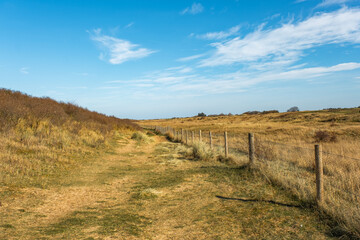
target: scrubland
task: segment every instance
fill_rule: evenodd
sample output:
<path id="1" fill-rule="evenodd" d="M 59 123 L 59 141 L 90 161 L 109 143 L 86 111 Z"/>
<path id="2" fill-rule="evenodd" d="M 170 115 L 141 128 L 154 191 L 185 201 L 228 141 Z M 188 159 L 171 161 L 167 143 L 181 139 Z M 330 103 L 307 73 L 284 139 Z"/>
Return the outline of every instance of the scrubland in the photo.
<path id="1" fill-rule="evenodd" d="M 304 205 L 311 207 L 315 206 L 315 179 L 314 144 L 320 144 L 322 148 L 324 169 L 324 200 L 318 209 L 336 221 L 341 228 L 351 233 L 360 238 L 360 107 L 351 109 L 334 109 L 318 111 L 308 111 L 288 113 L 246 114 L 231 116 L 221 116 L 163 119 L 139 121 L 140 125 L 149 127 L 154 126 L 171 127 L 176 132 L 169 132 L 175 140 L 180 140 L 180 129 L 184 130 L 183 142 L 187 141 L 185 132 L 188 131 L 188 144 L 193 146 L 193 154 L 203 159 L 216 159 L 236 164 L 242 164 L 248 161 L 246 155 L 248 151 L 247 133 L 252 132 L 255 136 L 255 147 L 256 161 L 255 168 L 261 172 L 271 182 L 286 189 L 303 202 Z M 230 155 L 228 159 L 223 158 L 224 131 L 228 132 L 229 149 Z M 202 130 L 202 142 L 209 146 L 209 131 L 212 131 L 213 149 L 199 144 L 199 130 Z M 194 131 L 194 142 L 191 136 Z"/>
<path id="2" fill-rule="evenodd" d="M 86 161 L 110 149 L 113 140 L 120 131 L 130 131 L 140 128 L 129 120 L 122 120 L 96 113 L 69 103 L 59 103 L 49 98 L 35 98 L 22 93 L 4 89 L 0 89 L 0 192 L 3 196 L 13 188 L 29 186 L 45 187 L 58 174 L 75 167 L 79 162 Z"/>

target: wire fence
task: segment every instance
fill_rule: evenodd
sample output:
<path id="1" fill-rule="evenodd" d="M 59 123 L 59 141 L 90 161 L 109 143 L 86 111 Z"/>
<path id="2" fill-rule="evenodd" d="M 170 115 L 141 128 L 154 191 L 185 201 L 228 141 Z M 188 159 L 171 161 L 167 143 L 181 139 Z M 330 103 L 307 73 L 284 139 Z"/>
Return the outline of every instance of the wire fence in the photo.
<path id="1" fill-rule="evenodd" d="M 259 169 L 266 177 L 288 189 L 295 195 L 301 199 L 310 202 L 317 202 L 318 206 L 325 210 L 334 217 L 344 222 L 360 234 L 360 159 L 356 157 L 331 152 L 330 150 L 320 151 L 319 157 L 315 153 L 315 148 L 307 143 L 300 146 L 282 142 L 271 141 L 268 137 L 254 135 L 253 143 L 250 143 L 249 135 L 244 133 L 226 133 L 213 132 L 195 129 L 174 129 L 170 127 L 146 126 L 163 134 L 172 133 L 174 140 L 190 145 L 200 141 L 209 145 L 220 154 L 224 154 L 228 157 L 240 158 L 251 163 L 251 154 L 255 160 L 254 167 Z M 254 149 L 252 152 L 248 149 Z M 317 166 L 320 162 L 321 166 Z"/>

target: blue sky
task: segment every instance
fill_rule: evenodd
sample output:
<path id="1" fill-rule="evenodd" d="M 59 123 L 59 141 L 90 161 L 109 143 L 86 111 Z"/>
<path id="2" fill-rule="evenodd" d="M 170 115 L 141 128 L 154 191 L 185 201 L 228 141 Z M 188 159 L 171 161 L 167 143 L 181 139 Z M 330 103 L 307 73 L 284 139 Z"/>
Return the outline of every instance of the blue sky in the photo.
<path id="1" fill-rule="evenodd" d="M 212 113 L 242 113 L 246 111 L 276 109 L 284 111 L 293 106 L 297 106 L 302 110 L 312 110 L 333 107 L 352 107 L 360 105 L 360 0 L 257 0 L 247 1 L 243 0 L 205 1 L 95 0 L 82 1 L 78 0 L 24 0 L 0 1 L 0 87 L 21 91 L 34 96 L 48 96 L 57 100 L 75 103 L 93 110 L 123 118 L 163 118 L 195 115 L 200 112 Z"/>

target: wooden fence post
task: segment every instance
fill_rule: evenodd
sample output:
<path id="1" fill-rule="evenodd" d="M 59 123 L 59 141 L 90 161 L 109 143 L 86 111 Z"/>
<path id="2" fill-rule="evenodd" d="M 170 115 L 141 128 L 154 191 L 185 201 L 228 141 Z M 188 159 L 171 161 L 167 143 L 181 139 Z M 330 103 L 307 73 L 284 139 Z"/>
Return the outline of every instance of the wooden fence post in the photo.
<path id="1" fill-rule="evenodd" d="M 249 149 L 249 162 L 250 166 L 254 164 L 254 157 L 255 153 L 254 148 L 254 137 L 253 133 L 249 133 L 248 135 Z"/>
<path id="2" fill-rule="evenodd" d="M 194 143 L 194 131 L 192 131 L 192 143 Z"/>
<path id="3" fill-rule="evenodd" d="M 184 131 L 185 130 L 181 129 L 181 142 L 183 142 L 184 136 Z"/>
<path id="4" fill-rule="evenodd" d="M 227 133 L 225 130 L 224 135 L 224 140 L 225 154 L 225 158 L 228 158 L 228 144 Z"/>
<path id="5" fill-rule="evenodd" d="M 202 140 L 202 134 L 200 129 L 199 131 L 199 142 L 203 141 Z"/>
<path id="6" fill-rule="evenodd" d="M 316 195 L 317 203 L 320 205 L 323 201 L 323 171 L 322 156 L 321 145 L 315 145 L 315 162 L 316 180 L 316 189 L 317 197 Z"/>
<path id="7" fill-rule="evenodd" d="M 188 145 L 188 130 L 186 130 L 186 145 Z"/>
<path id="8" fill-rule="evenodd" d="M 210 149 L 214 148 L 213 147 L 212 140 L 212 136 L 211 131 L 209 131 L 209 135 Z"/>

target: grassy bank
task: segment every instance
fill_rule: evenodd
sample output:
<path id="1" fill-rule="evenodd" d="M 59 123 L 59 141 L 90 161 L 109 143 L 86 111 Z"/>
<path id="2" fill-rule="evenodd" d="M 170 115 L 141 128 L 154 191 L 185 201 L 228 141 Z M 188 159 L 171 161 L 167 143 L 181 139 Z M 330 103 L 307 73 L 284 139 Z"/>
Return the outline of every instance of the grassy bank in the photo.
<path id="1" fill-rule="evenodd" d="M 138 129 L 137 125 L 128 120 L 123 120 L 90 111 L 69 103 L 60 103 L 48 98 L 35 98 L 21 93 L 0 88 L 0 185 L 4 190 L 14 187 L 35 186 L 44 187 L 49 183 L 50 179 L 63 171 L 73 168 L 78 164 L 111 149 L 111 144 L 121 133 Z"/>

